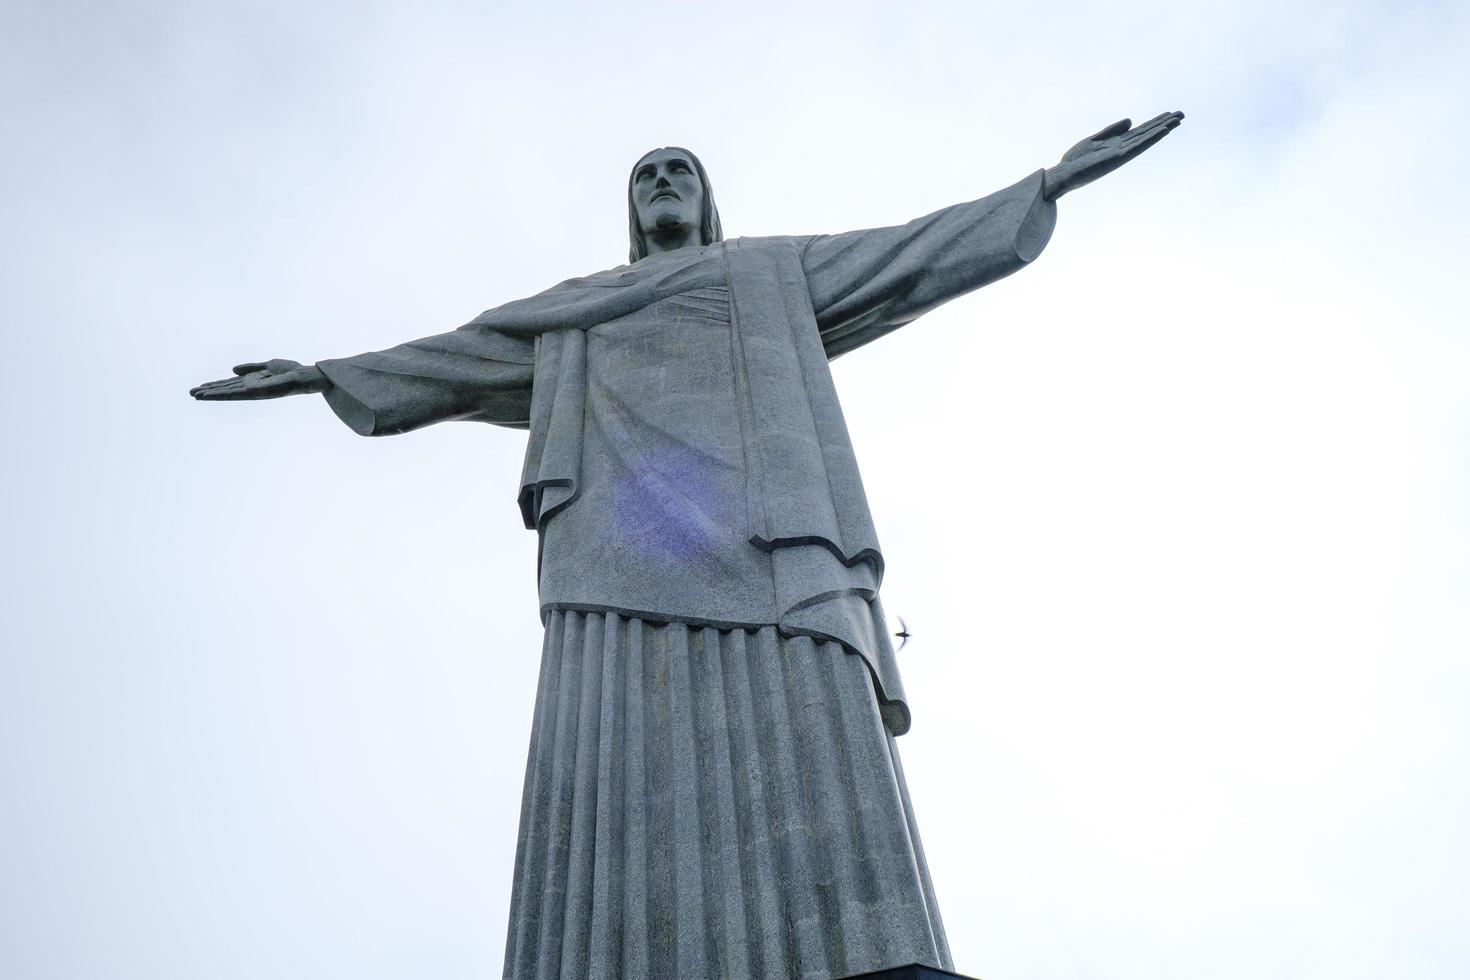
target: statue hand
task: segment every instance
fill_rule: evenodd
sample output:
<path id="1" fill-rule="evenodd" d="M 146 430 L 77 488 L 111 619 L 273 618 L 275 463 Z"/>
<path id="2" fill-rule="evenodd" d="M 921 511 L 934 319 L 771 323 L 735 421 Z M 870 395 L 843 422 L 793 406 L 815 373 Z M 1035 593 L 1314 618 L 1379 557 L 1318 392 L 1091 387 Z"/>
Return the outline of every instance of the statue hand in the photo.
<path id="1" fill-rule="evenodd" d="M 233 367 L 235 377 L 204 383 L 190 390 L 190 394 L 197 400 L 255 400 L 326 391 L 330 386 L 330 382 L 315 365 L 304 366 L 298 362 L 284 359 L 273 359 L 266 362 L 251 362 Z"/>
<path id="2" fill-rule="evenodd" d="M 1164 112 L 1138 127 L 1131 128 L 1131 120 L 1125 118 L 1078 143 L 1065 153 L 1058 165 L 1046 171 L 1043 193 L 1046 199 L 1053 200 L 1118 168 L 1157 142 L 1179 125 L 1184 117 L 1183 112 Z"/>

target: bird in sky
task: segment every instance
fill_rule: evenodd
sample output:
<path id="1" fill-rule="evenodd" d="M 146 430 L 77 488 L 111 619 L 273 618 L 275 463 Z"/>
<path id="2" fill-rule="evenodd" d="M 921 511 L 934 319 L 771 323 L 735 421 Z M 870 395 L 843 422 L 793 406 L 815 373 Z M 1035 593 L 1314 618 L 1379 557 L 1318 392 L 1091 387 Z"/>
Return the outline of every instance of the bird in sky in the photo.
<path id="1" fill-rule="evenodd" d="M 905 647 L 911 636 L 903 617 L 898 616 L 901 628 L 894 636 L 902 639 L 899 649 L 900 651 Z"/>

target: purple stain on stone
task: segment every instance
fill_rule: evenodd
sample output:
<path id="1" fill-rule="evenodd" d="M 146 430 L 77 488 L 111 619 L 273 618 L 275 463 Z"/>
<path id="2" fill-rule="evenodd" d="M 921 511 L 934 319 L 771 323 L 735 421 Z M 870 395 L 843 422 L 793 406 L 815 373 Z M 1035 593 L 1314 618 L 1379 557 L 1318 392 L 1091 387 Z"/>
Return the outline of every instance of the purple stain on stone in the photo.
<path id="1" fill-rule="evenodd" d="M 643 458 L 638 467 L 622 470 L 613 488 L 614 518 L 624 539 L 638 544 L 645 553 L 675 559 L 686 559 L 728 547 L 720 528 L 731 526 L 727 516 L 738 502 L 731 488 L 720 485 L 730 481 L 720 465 L 707 456 L 680 446 L 669 446 L 656 456 Z"/>

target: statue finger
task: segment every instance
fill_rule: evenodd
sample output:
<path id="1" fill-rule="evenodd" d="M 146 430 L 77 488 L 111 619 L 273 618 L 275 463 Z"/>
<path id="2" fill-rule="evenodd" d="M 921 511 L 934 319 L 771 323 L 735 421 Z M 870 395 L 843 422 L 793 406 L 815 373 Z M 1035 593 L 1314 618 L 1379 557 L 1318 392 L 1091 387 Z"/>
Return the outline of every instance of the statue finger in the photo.
<path id="1" fill-rule="evenodd" d="M 1165 124 L 1168 114 L 1164 114 L 1134 128 L 1124 135 L 1121 142 L 1125 146 L 1149 135 Z"/>
<path id="2" fill-rule="evenodd" d="M 246 400 L 257 399 L 270 396 L 262 392 L 261 388 L 256 385 L 237 384 L 202 391 L 194 397 L 200 400 Z"/>
<path id="3" fill-rule="evenodd" d="M 233 394 L 243 390 L 237 386 L 231 387 L 217 387 L 196 389 L 192 395 L 198 400 L 224 400 L 230 398 Z"/>
<path id="4" fill-rule="evenodd" d="M 1139 132 L 1160 124 L 1173 114 L 1170 112 L 1165 112 L 1151 118 L 1133 129 L 1133 132 Z"/>
<path id="5" fill-rule="evenodd" d="M 241 376 L 252 373 L 263 371 L 267 368 L 267 362 L 250 362 L 238 365 L 233 368 L 234 373 Z"/>
<path id="6" fill-rule="evenodd" d="M 1177 111 L 1163 113 L 1134 129 L 1123 136 L 1122 145 L 1126 148 L 1133 142 L 1151 137 L 1154 133 L 1160 129 L 1167 131 L 1177 127 L 1183 121 L 1184 113 Z"/>
<path id="7" fill-rule="evenodd" d="M 1161 116 L 1147 124 L 1136 129 L 1125 136 L 1120 144 L 1126 150 L 1141 142 L 1152 143 L 1160 136 L 1179 126 L 1180 119 L 1170 112 Z"/>
<path id="8" fill-rule="evenodd" d="M 1172 127 L 1158 125 L 1147 131 L 1126 139 L 1121 144 L 1124 151 L 1130 151 L 1141 145 L 1151 145 L 1170 131 Z"/>
<path id="9" fill-rule="evenodd" d="M 1168 135 L 1173 127 L 1158 127 L 1150 134 L 1141 139 L 1132 142 L 1123 146 L 1123 156 L 1125 160 L 1133 158 Z"/>

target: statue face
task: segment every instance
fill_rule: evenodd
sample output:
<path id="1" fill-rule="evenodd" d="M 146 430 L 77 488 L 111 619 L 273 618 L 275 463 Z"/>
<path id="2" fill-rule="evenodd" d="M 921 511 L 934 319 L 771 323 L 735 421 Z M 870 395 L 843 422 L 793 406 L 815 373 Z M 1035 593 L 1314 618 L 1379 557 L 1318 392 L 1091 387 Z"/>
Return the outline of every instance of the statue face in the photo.
<path id="1" fill-rule="evenodd" d="M 634 170 L 632 196 L 640 227 L 646 235 L 661 232 L 672 233 L 688 229 L 699 230 L 703 206 L 703 188 L 692 163 L 684 153 L 674 150 L 657 150 L 647 155 Z"/>

